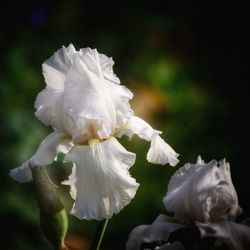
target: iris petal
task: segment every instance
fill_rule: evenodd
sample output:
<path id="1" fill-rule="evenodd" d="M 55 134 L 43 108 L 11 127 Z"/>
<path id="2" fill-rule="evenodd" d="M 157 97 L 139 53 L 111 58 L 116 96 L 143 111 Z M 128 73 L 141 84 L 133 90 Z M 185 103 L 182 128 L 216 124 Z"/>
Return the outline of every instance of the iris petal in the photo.
<path id="1" fill-rule="evenodd" d="M 151 145 L 147 155 L 147 160 L 152 163 L 165 165 L 165 164 L 169 163 L 172 167 L 173 166 L 177 165 L 179 161 L 177 158 L 179 155 L 158 135 L 154 135 L 151 141 Z"/>
<path id="2" fill-rule="evenodd" d="M 75 141 L 83 135 L 85 141 L 92 138 L 97 138 L 104 139 L 109 137 L 112 133 L 112 128 L 115 127 L 116 118 L 115 107 L 106 87 L 104 80 L 92 72 L 88 70 L 87 66 L 80 60 L 76 60 L 74 64 L 67 75 L 65 86 L 65 92 L 63 98 L 63 110 L 67 128 Z"/>
<path id="3" fill-rule="evenodd" d="M 214 160 L 206 164 L 200 159 L 198 159 L 198 164 L 193 164 L 187 163 L 181 168 L 177 170 L 170 180 L 167 194 L 163 201 L 167 210 L 175 213 L 175 217 L 186 222 L 193 222 L 196 220 L 202 222 L 212 222 L 230 219 L 233 219 L 239 215 L 240 209 L 236 192 L 231 179 L 229 164 L 224 160 L 219 163 L 219 164 Z"/>
<path id="4" fill-rule="evenodd" d="M 64 45 L 62 48 L 55 52 L 53 56 L 45 61 L 42 66 L 43 68 L 43 74 L 47 85 L 56 90 L 62 90 L 64 89 L 64 85 L 65 77 L 67 73 L 72 65 L 74 57 L 74 53 L 75 54 L 79 55 L 79 52 L 77 52 L 72 44 L 71 43 L 68 47 L 64 47 Z"/>
<path id="5" fill-rule="evenodd" d="M 31 174 L 30 167 L 39 166 L 45 166 L 51 164 L 57 157 L 58 153 L 62 152 L 63 154 L 68 153 L 68 152 L 72 146 L 72 143 L 65 133 L 59 132 L 54 132 L 50 134 L 49 134 L 40 145 L 36 152 L 29 160 L 25 162 L 19 167 L 11 170 L 10 172 L 10 176 L 17 181 L 23 183 L 23 182 L 27 182 L 32 180 L 32 176 Z"/>
<path id="6" fill-rule="evenodd" d="M 73 63 L 74 59 L 73 55 L 78 53 L 71 43 L 68 47 L 64 47 L 55 52 L 53 56 L 45 61 L 42 66 L 43 68 L 43 73 L 47 87 L 39 93 L 36 99 L 35 104 L 36 112 L 35 114 L 39 120 L 49 127 L 49 125 L 62 131 L 64 130 L 63 120 L 61 107 L 62 103 L 62 99 L 64 91 L 64 86 L 66 75 L 71 67 Z"/>
<path id="7" fill-rule="evenodd" d="M 131 138 L 134 134 L 138 135 L 141 139 L 143 139 L 147 141 L 151 141 L 151 145 L 147 155 L 147 160 L 152 163 L 164 165 L 168 163 L 172 166 L 174 166 L 180 161 L 177 159 L 178 155 L 160 136 L 158 136 L 162 132 L 154 129 L 147 123 L 142 119 L 138 117 L 134 116 L 132 116 L 126 126 L 123 127 L 117 131 L 116 135 L 117 137 L 121 137 L 124 135 L 128 136 L 131 140 Z"/>
<path id="8" fill-rule="evenodd" d="M 235 249 L 240 250 L 250 249 L 250 227 L 233 222 L 229 221 L 224 221 L 226 222 L 216 223 L 207 224 L 201 223 L 196 223 L 196 225 L 199 229 L 201 233 L 202 237 L 214 237 L 221 240 L 223 242 L 231 249 Z"/>
<path id="9" fill-rule="evenodd" d="M 61 105 L 62 105 L 62 101 L 63 91 L 53 89 L 53 88 L 47 86 L 46 88 L 39 93 L 36 99 L 35 104 L 36 111 L 35 114 L 38 119 L 46 125 L 48 126 L 52 126 L 52 128 L 56 128 L 59 130 L 63 131 L 65 129 L 64 128 Z"/>
<path id="10" fill-rule="evenodd" d="M 162 214 L 156 218 L 152 225 L 141 225 L 133 229 L 129 236 L 129 238 L 126 244 L 126 250 L 140 250 L 142 245 L 142 244 L 149 243 L 155 243 L 168 242 L 168 238 L 171 233 L 180 228 L 185 227 L 185 225 L 181 224 L 178 223 L 175 219 Z"/>
<path id="11" fill-rule="evenodd" d="M 133 96 L 132 92 L 124 86 L 119 85 L 120 81 L 115 75 L 113 71 L 113 59 L 98 53 L 96 49 L 85 48 L 77 52 L 72 44 L 58 50 L 54 55 L 43 63 L 43 71 L 47 87 L 39 93 L 35 102 L 36 113 L 35 114 L 44 124 L 60 131 L 65 131 L 71 135 L 76 143 L 84 143 L 91 138 L 96 138 L 105 139 L 109 138 L 117 127 L 124 126 L 133 114 L 129 101 Z"/>
<path id="12" fill-rule="evenodd" d="M 134 164 L 135 158 L 135 154 L 126 151 L 118 142 L 114 137 L 105 141 L 87 146 L 76 146 L 65 156 L 65 161 L 73 161 L 75 165 L 72 173 L 67 181 L 62 184 L 71 185 L 71 194 L 75 202 L 71 211 L 72 214 L 81 219 L 94 219 L 101 220 L 104 218 L 109 218 L 114 214 L 118 213 L 123 207 L 127 205 L 134 196 L 139 185 L 129 174 L 128 169 Z"/>

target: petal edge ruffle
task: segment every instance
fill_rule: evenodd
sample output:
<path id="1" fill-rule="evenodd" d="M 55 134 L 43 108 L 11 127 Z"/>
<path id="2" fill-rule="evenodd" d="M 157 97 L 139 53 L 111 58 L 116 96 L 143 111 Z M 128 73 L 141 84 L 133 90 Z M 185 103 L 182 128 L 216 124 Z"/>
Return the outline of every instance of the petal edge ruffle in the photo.
<path id="1" fill-rule="evenodd" d="M 151 142 L 150 148 L 147 154 L 147 160 L 152 163 L 164 165 L 168 163 L 172 166 L 173 166 L 177 165 L 179 161 L 177 158 L 179 155 L 158 135 L 162 133 L 162 132 L 154 129 L 146 122 L 142 119 L 138 117 L 134 116 L 132 116 L 128 122 L 127 125 L 118 130 L 115 135 L 118 137 L 121 137 L 125 135 L 129 137 L 130 140 L 134 134 L 138 135 L 140 138 Z"/>
<path id="2" fill-rule="evenodd" d="M 139 185 L 130 175 L 128 171 L 129 167 L 133 165 L 135 160 L 135 154 L 128 152 L 118 142 L 114 137 L 103 142 L 94 144 L 90 146 L 75 146 L 66 156 L 64 161 L 73 161 L 75 165 L 73 171 L 68 180 L 63 182 L 62 184 L 71 185 L 71 193 L 72 197 L 75 201 L 71 213 L 80 219 L 94 219 L 101 220 L 105 218 L 109 218 L 114 214 L 118 213 L 121 209 L 129 203 L 134 196 Z"/>

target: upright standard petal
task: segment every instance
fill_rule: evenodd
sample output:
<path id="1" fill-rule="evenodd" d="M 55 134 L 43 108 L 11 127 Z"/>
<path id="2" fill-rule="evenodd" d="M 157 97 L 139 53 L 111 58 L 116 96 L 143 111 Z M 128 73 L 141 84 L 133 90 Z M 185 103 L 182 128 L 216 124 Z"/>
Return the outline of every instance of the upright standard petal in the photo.
<path id="1" fill-rule="evenodd" d="M 66 154 L 71 149 L 72 145 L 72 143 L 65 133 L 59 132 L 54 132 L 50 134 L 49 134 L 40 145 L 38 149 L 34 155 L 27 161 L 23 163 L 20 167 L 13 169 L 10 172 L 10 176 L 17 181 L 23 183 L 23 182 L 27 182 L 32 180 L 32 175 L 30 169 L 30 167 L 41 166 L 45 166 L 51 164 L 57 157 L 58 153 L 62 152 L 62 153 Z"/>
<path id="2" fill-rule="evenodd" d="M 110 89 L 108 91 L 113 100 L 116 112 L 116 129 L 126 125 L 130 119 L 133 115 L 133 110 L 131 109 L 129 101 L 133 98 L 133 94 L 129 89 L 122 85 L 119 85 L 106 81 L 107 85 Z"/>
<path id="3" fill-rule="evenodd" d="M 59 130 L 63 131 L 64 129 L 62 114 L 62 99 L 64 91 L 64 87 L 65 79 L 67 73 L 71 67 L 73 63 L 74 59 L 74 55 L 80 53 L 77 52 L 71 43 L 67 48 L 63 46 L 62 48 L 55 52 L 53 56 L 45 61 L 42 66 L 43 68 L 43 74 L 47 85 L 45 89 L 40 92 L 37 97 L 35 103 L 35 107 L 37 111 L 35 113 L 36 117 L 47 126 L 51 126 Z"/>
<path id="4" fill-rule="evenodd" d="M 62 90 L 64 89 L 64 85 L 65 77 L 71 66 L 72 66 L 75 55 L 75 54 L 79 54 L 79 52 L 77 52 L 72 44 L 71 43 L 68 47 L 64 47 L 64 45 L 62 48 L 55 52 L 53 56 L 45 61 L 42 66 L 43 70 L 43 74 L 47 85 L 56 90 Z"/>
<path id="5" fill-rule="evenodd" d="M 116 84 L 120 84 L 120 80 L 119 79 L 116 75 L 113 70 L 114 61 L 113 61 L 112 57 L 107 57 L 106 55 L 102 54 L 99 53 L 99 58 L 101 66 L 103 73 L 105 79 Z"/>
<path id="6" fill-rule="evenodd" d="M 52 128 L 56 128 L 57 130 L 64 131 L 63 115 L 62 110 L 62 103 L 63 91 L 61 90 L 56 90 L 48 86 L 46 88 L 39 93 L 37 97 L 34 105 L 36 109 L 35 116 L 42 122 L 47 126 L 51 126 Z"/>
<path id="7" fill-rule="evenodd" d="M 104 79 L 98 76 L 88 69 L 86 65 L 79 59 L 75 61 L 75 62 L 68 73 L 65 84 L 65 92 L 63 98 L 63 106 L 64 118 L 68 133 L 71 134 L 75 142 L 81 144 L 92 138 L 106 139 L 110 137 L 116 124 L 116 115 L 114 103 L 108 92 Z"/>
<path id="8" fill-rule="evenodd" d="M 198 159 L 198 164 L 185 164 L 182 168 L 178 169 L 172 177 L 169 183 L 167 195 L 165 197 L 163 201 L 167 210 L 175 213 L 175 217 L 187 223 L 194 223 L 195 221 L 206 222 L 213 222 L 233 219 L 238 216 L 241 210 L 238 204 L 238 200 L 236 192 L 231 179 L 229 164 L 224 160 L 219 163 L 219 164 L 214 160 L 206 164 L 200 159 Z"/>
<path id="9" fill-rule="evenodd" d="M 98 74 L 102 74 L 103 76 L 106 80 L 116 84 L 120 84 L 120 81 L 113 71 L 113 67 L 114 63 L 113 59 L 106 56 L 106 55 L 98 53 L 96 49 L 85 48 L 80 50 L 80 51 L 82 55 L 80 59 L 86 63 L 90 70 Z"/>
<path id="10" fill-rule="evenodd" d="M 233 222 L 229 221 L 224 221 L 226 222 L 216 223 L 211 223 L 207 224 L 201 223 L 196 223 L 196 225 L 199 229 L 202 237 L 213 237 L 225 243 L 229 248 L 229 249 L 236 250 L 243 250 L 250 249 L 250 227 Z"/>
<path id="11" fill-rule="evenodd" d="M 56 52 L 54 55 L 43 63 L 43 71 L 47 87 L 39 93 L 35 102 L 35 107 L 37 110 L 35 114 L 44 124 L 60 131 L 65 131 L 71 135 L 76 143 L 83 144 L 90 138 L 96 138 L 105 139 L 109 138 L 118 127 L 125 125 L 133 114 L 133 110 L 130 107 L 129 101 L 133 96 L 132 92 L 124 86 L 118 84 L 112 69 L 113 61 L 104 55 L 98 53 L 96 49 L 87 48 L 76 51 L 73 45 L 70 45 L 66 48 L 64 47 Z"/>
<path id="12" fill-rule="evenodd" d="M 74 162 L 75 166 L 72 173 L 67 181 L 62 184 L 71 185 L 71 194 L 75 202 L 71 211 L 72 214 L 81 219 L 85 219 L 89 220 L 94 219 L 101 220 L 105 218 L 109 218 L 114 214 L 118 213 L 123 207 L 127 205 L 134 196 L 139 185 L 129 174 L 128 169 L 134 164 L 135 158 L 135 154 L 126 151 L 118 142 L 114 137 L 105 141 L 101 142 L 92 141 L 89 146 L 76 146 L 66 155 L 65 160 Z"/>
<path id="13" fill-rule="evenodd" d="M 87 68 L 87 71 L 89 71 L 98 77 L 104 84 L 107 89 L 107 92 L 112 99 L 115 108 L 116 114 L 116 127 L 124 126 L 128 121 L 133 114 L 132 110 L 129 103 L 130 99 L 132 99 L 133 95 L 131 91 L 124 86 L 120 85 L 120 80 L 116 76 L 113 71 L 113 65 L 114 63 L 112 59 L 102 54 L 98 53 L 96 49 L 85 48 L 80 50 L 81 54 L 80 58 L 81 60 Z"/>
<path id="14" fill-rule="evenodd" d="M 100 62 L 99 57 L 99 55 L 96 49 L 86 48 L 80 50 L 81 52 L 80 60 L 86 65 L 87 69 L 96 75 L 103 78 L 103 73 Z"/>
<path id="15" fill-rule="evenodd" d="M 155 130 L 147 123 L 145 121 L 138 117 L 134 116 L 132 116 L 126 125 L 120 129 L 116 132 L 116 136 L 119 137 L 126 135 L 130 138 L 134 135 L 132 134 L 137 134 L 140 138 L 149 141 L 151 141 L 151 145 L 147 155 L 147 160 L 152 163 L 165 165 L 165 164 L 169 163 L 171 166 L 175 166 L 179 161 L 177 158 L 179 155 L 160 137 L 161 131 Z"/>

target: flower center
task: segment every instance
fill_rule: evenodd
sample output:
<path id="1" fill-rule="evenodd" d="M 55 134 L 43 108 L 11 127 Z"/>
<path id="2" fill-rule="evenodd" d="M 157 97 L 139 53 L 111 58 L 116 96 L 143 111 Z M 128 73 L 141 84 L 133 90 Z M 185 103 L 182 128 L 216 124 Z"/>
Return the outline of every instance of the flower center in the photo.
<path id="1" fill-rule="evenodd" d="M 92 144 L 96 144 L 98 141 L 99 143 L 101 139 L 97 132 L 97 128 L 95 124 L 91 123 L 86 123 L 84 130 L 85 131 L 80 134 L 77 134 L 74 138 L 74 143 L 81 145 Z M 90 141 L 95 141 L 95 143 L 93 143 Z"/>

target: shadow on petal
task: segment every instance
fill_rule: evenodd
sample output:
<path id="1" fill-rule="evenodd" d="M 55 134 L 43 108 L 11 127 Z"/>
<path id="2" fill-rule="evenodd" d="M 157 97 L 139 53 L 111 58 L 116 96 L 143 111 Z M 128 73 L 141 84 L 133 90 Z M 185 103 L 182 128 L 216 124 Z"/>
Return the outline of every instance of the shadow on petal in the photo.
<path id="1" fill-rule="evenodd" d="M 129 238 L 126 245 L 126 250 L 132 250 L 149 249 L 153 249 L 158 246 L 160 246 L 168 242 L 169 235 L 176 230 L 180 228 L 185 227 L 185 225 L 177 223 L 179 222 L 175 220 L 175 219 L 162 214 L 156 218 L 156 220 L 151 224 L 153 225 L 141 225 L 133 229 L 129 236 Z"/>
<path id="2" fill-rule="evenodd" d="M 213 237 L 217 239 L 218 239 L 224 243 L 231 249 L 243 250 L 250 249 L 250 227 L 237 223 L 229 221 L 225 222 L 217 223 L 206 224 L 197 222 L 196 224 L 200 231 L 202 237 Z"/>

